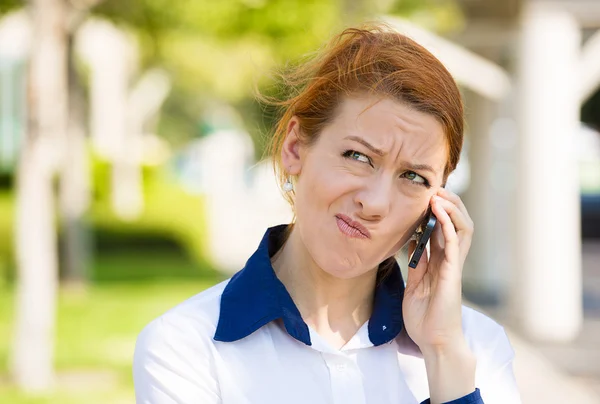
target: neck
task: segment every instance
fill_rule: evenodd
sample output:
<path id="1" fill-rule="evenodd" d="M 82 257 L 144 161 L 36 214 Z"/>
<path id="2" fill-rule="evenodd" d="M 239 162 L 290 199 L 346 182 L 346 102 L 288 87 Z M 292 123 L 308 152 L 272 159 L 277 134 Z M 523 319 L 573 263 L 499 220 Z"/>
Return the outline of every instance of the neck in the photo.
<path id="1" fill-rule="evenodd" d="M 322 335 L 326 334 L 337 335 L 340 339 L 335 343 L 343 341 L 347 342 L 370 317 L 372 310 L 373 297 L 377 273 L 376 268 L 358 277 L 347 279 L 333 277 L 317 265 L 311 257 L 299 236 L 298 232 L 294 229 L 285 244 L 272 259 L 272 265 L 278 277 L 285 286 L 298 308 L 305 322 Z"/>

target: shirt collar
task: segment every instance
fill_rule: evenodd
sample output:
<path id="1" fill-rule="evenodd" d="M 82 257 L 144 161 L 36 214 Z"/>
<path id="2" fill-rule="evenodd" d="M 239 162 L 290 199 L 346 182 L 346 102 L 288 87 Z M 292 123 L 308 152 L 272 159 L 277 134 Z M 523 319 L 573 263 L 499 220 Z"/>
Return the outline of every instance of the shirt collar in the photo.
<path id="1" fill-rule="evenodd" d="M 281 319 L 289 335 L 307 345 L 311 345 L 309 328 L 302 318 L 298 309 L 282 282 L 278 279 L 272 267 L 270 259 L 281 246 L 287 225 L 280 225 L 268 229 L 255 253 L 248 260 L 244 268 L 233 276 L 223 291 L 220 304 L 220 313 L 214 339 L 218 341 L 233 342 L 245 337 L 272 321 Z M 384 278 L 378 279 L 374 297 L 373 311 L 368 324 L 369 339 L 376 346 L 389 342 L 397 336 L 403 327 L 402 306 L 404 284 L 398 264 L 394 261 L 393 266 Z"/>

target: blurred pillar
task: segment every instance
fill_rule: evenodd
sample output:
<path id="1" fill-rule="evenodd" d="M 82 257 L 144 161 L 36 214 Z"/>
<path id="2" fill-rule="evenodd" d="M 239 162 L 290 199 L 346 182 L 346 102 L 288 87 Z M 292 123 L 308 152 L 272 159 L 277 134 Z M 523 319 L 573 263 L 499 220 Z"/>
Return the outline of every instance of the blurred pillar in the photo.
<path id="1" fill-rule="evenodd" d="M 466 141 L 470 169 L 470 184 L 463 197 L 469 213 L 475 224 L 475 234 L 465 267 L 464 276 L 465 291 L 478 303 L 497 303 L 501 292 L 504 274 L 495 265 L 495 247 L 494 224 L 495 208 L 494 193 L 492 181 L 492 166 L 494 162 L 494 157 L 490 139 L 490 129 L 497 112 L 497 103 L 474 93 L 468 93 L 466 98 L 468 131 Z"/>
<path id="2" fill-rule="evenodd" d="M 517 192 L 516 255 L 512 300 L 512 311 L 518 315 L 524 332 L 530 337 L 537 340 L 568 341 L 578 334 L 582 321 L 582 311 L 579 185 L 574 143 L 579 124 L 578 69 L 580 42 L 580 30 L 573 16 L 566 12 L 543 3 L 531 2 L 524 4 L 521 24 L 522 34 L 519 53 L 519 133 L 517 173 L 518 179 Z"/>
<path id="3" fill-rule="evenodd" d="M 28 90 L 29 112 L 28 132 L 21 150 L 17 175 L 15 233 L 18 280 L 16 292 L 16 310 L 14 330 L 14 344 L 11 353 L 11 367 L 16 384 L 25 391 L 48 391 L 54 382 L 53 358 L 57 283 L 57 262 L 54 195 L 53 182 L 62 154 L 68 118 L 67 46 L 68 4 L 61 0 L 37 0 L 29 2 L 34 31 L 29 69 L 29 86 Z"/>

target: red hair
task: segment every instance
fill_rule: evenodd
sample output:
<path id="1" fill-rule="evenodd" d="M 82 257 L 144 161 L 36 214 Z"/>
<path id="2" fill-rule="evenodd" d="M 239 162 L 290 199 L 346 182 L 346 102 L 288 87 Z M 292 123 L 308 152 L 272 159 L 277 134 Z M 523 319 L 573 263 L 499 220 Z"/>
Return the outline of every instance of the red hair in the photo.
<path id="1" fill-rule="evenodd" d="M 337 35 L 314 58 L 282 76 L 286 94 L 281 101 L 267 101 L 281 108 L 281 115 L 275 127 L 268 151 L 273 160 L 275 170 L 281 184 L 285 180 L 286 174 L 281 161 L 281 151 L 290 119 L 295 115 L 299 121 L 301 141 L 307 145 L 313 144 L 325 126 L 333 120 L 339 105 L 344 97 L 365 93 L 388 97 L 403 103 L 417 110 L 434 116 L 443 127 L 448 147 L 448 155 L 443 181 L 457 166 L 463 141 L 463 104 L 459 90 L 453 78 L 439 60 L 423 47 L 407 37 L 382 24 L 375 24 L 359 28 L 349 28 Z"/>

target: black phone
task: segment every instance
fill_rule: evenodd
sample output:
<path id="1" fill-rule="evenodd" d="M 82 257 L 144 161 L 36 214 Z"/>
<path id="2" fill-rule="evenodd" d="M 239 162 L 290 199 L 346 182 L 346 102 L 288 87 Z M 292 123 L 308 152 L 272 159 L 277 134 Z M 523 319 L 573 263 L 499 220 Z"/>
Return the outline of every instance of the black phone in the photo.
<path id="1" fill-rule="evenodd" d="M 424 230 L 420 237 L 417 241 L 416 247 L 409 261 L 409 267 L 416 268 L 419 261 L 422 255 L 425 251 L 425 248 L 430 238 L 435 226 L 437 222 L 437 219 L 434 214 L 430 210 L 429 214 L 424 223 Z"/>

